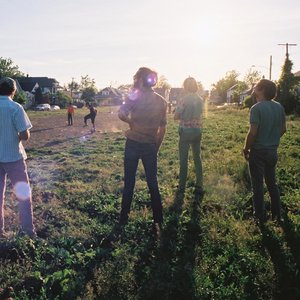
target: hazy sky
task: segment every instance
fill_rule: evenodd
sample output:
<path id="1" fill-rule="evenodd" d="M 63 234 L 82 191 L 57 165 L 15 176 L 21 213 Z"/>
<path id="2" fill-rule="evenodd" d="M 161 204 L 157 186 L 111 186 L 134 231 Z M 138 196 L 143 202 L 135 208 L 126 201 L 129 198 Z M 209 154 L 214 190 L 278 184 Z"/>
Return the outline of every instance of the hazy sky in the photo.
<path id="1" fill-rule="evenodd" d="M 132 82 L 132 76 L 140 66 L 147 66 L 156 69 L 160 75 L 164 75 L 173 87 L 181 86 L 185 77 L 192 76 L 203 83 L 206 89 L 210 89 L 211 85 L 223 77 L 228 70 L 235 70 L 241 74 L 241 80 L 252 65 L 268 77 L 269 58 L 272 54 L 273 61 L 272 78 L 278 79 L 285 56 L 285 47 L 276 45 L 280 43 L 295 43 L 299 46 L 290 47 L 290 57 L 294 64 L 293 72 L 300 71 L 300 0 L 221 0 L 217 1 L 189 0 L 55 0 L 0 0 L 1 15 L 0 20 L 0 57 L 10 58 L 19 66 L 20 70 L 32 76 L 46 76 L 55 78 L 63 85 L 72 81 L 73 76 L 78 83 L 82 75 L 88 75 L 96 80 L 96 86 L 101 89 L 111 84 L 115 86 Z"/>

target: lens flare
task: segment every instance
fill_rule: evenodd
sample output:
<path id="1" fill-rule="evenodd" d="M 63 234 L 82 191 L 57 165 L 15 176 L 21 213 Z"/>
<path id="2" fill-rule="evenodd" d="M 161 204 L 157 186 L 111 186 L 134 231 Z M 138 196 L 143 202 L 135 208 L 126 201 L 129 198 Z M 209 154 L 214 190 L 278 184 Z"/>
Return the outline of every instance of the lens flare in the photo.
<path id="1" fill-rule="evenodd" d="M 140 94 L 140 90 L 135 88 L 131 90 L 128 96 L 129 99 L 133 101 L 137 100 L 139 98 Z"/>
<path id="2" fill-rule="evenodd" d="M 147 78 L 147 82 L 149 85 L 150 86 L 154 86 L 156 84 L 157 80 L 157 78 L 155 74 L 152 73 L 148 75 Z"/>
<path id="3" fill-rule="evenodd" d="M 31 190 L 29 184 L 26 182 L 19 182 L 15 184 L 14 190 L 16 197 L 20 200 L 26 200 L 30 198 L 31 194 Z"/>

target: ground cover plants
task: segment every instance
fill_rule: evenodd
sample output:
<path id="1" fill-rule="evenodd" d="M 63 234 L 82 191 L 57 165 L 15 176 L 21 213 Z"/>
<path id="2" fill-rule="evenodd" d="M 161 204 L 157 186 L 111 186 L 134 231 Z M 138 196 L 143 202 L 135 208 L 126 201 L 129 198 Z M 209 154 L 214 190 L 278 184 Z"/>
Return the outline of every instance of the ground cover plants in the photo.
<path id="1" fill-rule="evenodd" d="M 166 136 L 159 155 L 159 181 L 163 199 L 165 222 L 160 240 L 156 239 L 152 231 L 151 210 L 143 169 L 139 167 L 135 192 L 129 224 L 123 230 L 116 227 L 120 208 L 123 179 L 124 124 L 118 121 L 115 108 L 100 109 L 96 120 L 97 132 L 92 134 L 83 125 L 82 117 L 88 110 L 76 110 L 74 127 L 65 126 L 66 112 L 29 112 L 34 127 L 31 140 L 26 146 L 29 158 L 28 163 L 33 192 L 34 213 L 38 236 L 36 240 L 17 235 L 17 203 L 11 198 L 11 191 L 7 190 L 5 210 L 6 226 L 10 235 L 7 240 L 0 239 L 0 298 L 27 299 L 300 299 L 300 233 L 300 162 L 300 119 L 295 117 L 288 117 L 288 133 L 283 137 L 279 152 L 278 177 L 283 203 L 284 221 L 282 228 L 269 221 L 264 228 L 259 228 L 252 219 L 250 183 L 247 166 L 241 152 L 248 127 L 248 110 L 208 108 L 205 113 L 202 147 L 204 178 L 206 193 L 203 200 L 194 195 L 193 183 L 194 175 L 192 162 L 189 163 L 189 179 L 185 195 L 177 194 L 176 189 L 178 179 L 177 126 L 170 114 Z M 269 202 L 266 194 L 267 208 Z"/>

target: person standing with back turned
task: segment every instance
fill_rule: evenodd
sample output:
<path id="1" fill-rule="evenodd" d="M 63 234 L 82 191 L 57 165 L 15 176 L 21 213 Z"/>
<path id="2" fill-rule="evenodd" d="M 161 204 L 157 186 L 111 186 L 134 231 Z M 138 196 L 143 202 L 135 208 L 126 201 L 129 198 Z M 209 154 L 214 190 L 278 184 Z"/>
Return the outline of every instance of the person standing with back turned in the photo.
<path id="1" fill-rule="evenodd" d="M 22 142 L 28 140 L 30 136 L 29 130 L 32 126 L 28 117 L 22 106 L 12 100 L 16 91 L 16 82 L 12 79 L 7 77 L 0 80 L 0 235 L 5 236 L 4 227 L 4 200 L 6 184 L 6 177 L 8 176 L 11 182 L 13 189 L 18 201 L 21 229 L 23 232 L 32 237 L 36 236 L 33 220 L 32 206 L 31 191 L 27 172 L 26 159 L 27 157 Z"/>
<path id="2" fill-rule="evenodd" d="M 281 223 L 281 212 L 280 195 L 278 187 L 276 183 L 275 171 L 278 158 L 277 150 L 281 137 L 286 131 L 286 125 L 284 109 L 281 104 L 273 100 L 276 96 L 277 90 L 275 83 L 266 79 L 261 79 L 254 88 L 253 93 L 257 101 L 250 111 L 250 127 L 245 141 L 245 145 L 243 151 L 245 159 L 248 160 L 253 192 L 253 199 L 254 215 L 262 225 L 266 220 L 264 201 L 264 193 L 263 180 L 265 180 L 271 199 L 271 207 L 272 219 Z"/>
<path id="3" fill-rule="evenodd" d="M 175 111 L 174 118 L 175 120 L 179 120 L 179 148 L 180 170 L 178 191 L 182 194 L 185 190 L 188 168 L 188 155 L 190 146 L 191 146 L 193 155 L 196 177 L 195 193 L 201 197 L 204 195 L 203 184 L 202 164 L 201 157 L 202 120 L 203 108 L 203 99 L 197 94 L 198 90 L 198 85 L 195 79 L 191 77 L 188 77 L 183 84 L 185 94 L 177 107 Z"/>
<path id="4" fill-rule="evenodd" d="M 124 187 L 122 199 L 122 206 L 119 223 L 123 225 L 127 223 L 134 190 L 136 172 L 139 160 L 141 158 L 144 168 L 148 187 L 150 192 L 155 231 L 159 231 L 163 221 L 161 197 L 159 190 L 157 178 L 157 155 L 165 134 L 166 120 L 167 104 L 163 97 L 154 92 L 152 88 L 157 83 L 157 73 L 149 68 L 141 67 L 134 76 L 134 80 L 133 89 L 125 103 L 121 106 L 118 114 L 120 119 L 129 124 L 129 129 L 125 134 L 127 138 L 125 147 L 124 168 Z"/>

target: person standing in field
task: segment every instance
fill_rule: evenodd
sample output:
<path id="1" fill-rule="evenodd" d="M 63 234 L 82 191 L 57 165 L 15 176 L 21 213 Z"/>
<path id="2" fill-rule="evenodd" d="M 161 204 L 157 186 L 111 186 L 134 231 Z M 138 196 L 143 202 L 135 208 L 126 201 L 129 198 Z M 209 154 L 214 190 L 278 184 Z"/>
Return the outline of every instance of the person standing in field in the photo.
<path id="1" fill-rule="evenodd" d="M 281 212 L 280 195 L 278 187 L 276 183 L 275 171 L 278 158 L 277 150 L 281 137 L 286 131 L 286 125 L 284 109 L 280 103 L 274 101 L 277 91 L 275 83 L 266 79 L 261 79 L 255 86 L 253 92 L 257 102 L 250 110 L 250 127 L 246 137 L 243 153 L 245 158 L 248 162 L 253 192 L 253 199 L 254 215 L 262 225 L 266 220 L 266 215 L 264 203 L 264 179 L 271 199 L 271 207 L 272 219 L 281 222 Z"/>
<path id="2" fill-rule="evenodd" d="M 71 102 L 68 105 L 67 109 L 68 125 L 69 126 L 73 125 L 73 124 L 74 108 Z"/>
<path id="3" fill-rule="evenodd" d="M 91 119 L 92 127 L 93 125 L 92 131 L 96 132 L 95 131 L 95 119 L 97 114 L 97 110 L 95 108 L 92 104 L 88 103 L 87 105 L 88 109 L 89 107 L 90 113 L 84 117 L 84 125 L 87 126 L 87 120 L 90 119 Z"/>
<path id="4" fill-rule="evenodd" d="M 195 79 L 191 77 L 187 77 L 184 81 L 183 85 L 184 89 L 184 96 L 179 102 L 174 115 L 174 119 L 179 121 L 179 157 L 180 163 L 179 182 L 178 191 L 183 193 L 185 191 L 188 169 L 188 157 L 190 146 L 192 150 L 196 176 L 195 193 L 200 196 L 204 196 L 201 151 L 202 125 L 202 118 L 204 103 L 202 98 L 198 94 L 198 85 Z"/>
<path id="5" fill-rule="evenodd" d="M 129 124 L 129 129 L 125 134 L 127 138 L 125 147 L 124 166 L 124 188 L 123 192 L 120 219 L 119 223 L 123 225 L 127 223 L 131 205 L 135 183 L 135 178 L 139 159 L 141 159 L 144 167 L 148 187 L 150 192 L 153 214 L 154 226 L 157 234 L 160 231 L 163 220 L 161 196 L 159 190 L 157 178 L 157 154 L 159 150 L 165 134 L 166 122 L 167 104 L 164 98 L 155 92 L 152 88 L 157 83 L 157 73 L 149 68 L 141 67 L 133 77 L 134 82 L 132 91 L 125 103 L 120 108 L 118 115 L 121 120 Z"/>
<path id="6" fill-rule="evenodd" d="M 6 178 L 10 178 L 14 193 L 18 201 L 21 229 L 23 232 L 32 237 L 36 235 L 33 223 L 32 200 L 31 192 L 25 159 L 27 158 L 22 142 L 28 140 L 30 136 L 29 129 L 33 127 L 26 113 L 21 105 L 12 100 L 16 91 L 16 82 L 12 79 L 7 77 L 0 80 L 0 236 L 5 237 L 4 224 L 4 200 L 6 185 Z"/>

